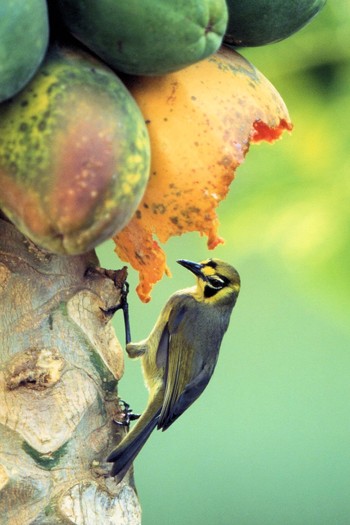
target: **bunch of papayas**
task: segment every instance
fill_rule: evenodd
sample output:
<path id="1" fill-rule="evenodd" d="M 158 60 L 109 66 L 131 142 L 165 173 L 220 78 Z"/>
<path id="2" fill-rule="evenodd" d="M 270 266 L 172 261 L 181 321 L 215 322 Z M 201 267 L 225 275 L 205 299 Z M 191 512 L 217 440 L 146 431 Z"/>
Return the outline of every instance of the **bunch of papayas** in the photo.
<path id="1" fill-rule="evenodd" d="M 212 247 L 220 241 L 212 236 L 217 227 L 217 216 L 210 212 L 226 194 L 236 168 L 242 161 L 251 141 L 263 138 L 273 141 L 292 125 L 280 95 L 259 72 L 236 52 L 236 48 L 262 45 L 288 37 L 312 19 L 325 4 L 324 0 L 141 0 L 4 0 L 0 4 L 0 208 L 22 233 L 42 248 L 54 253 L 73 254 L 84 253 L 114 235 L 119 255 L 139 269 L 142 279 L 153 283 L 166 266 L 151 235 L 156 234 L 162 240 L 189 230 L 197 230 L 208 235 Z M 186 202 L 186 190 L 176 178 L 185 172 L 188 186 L 196 189 L 194 202 Z M 132 218 L 139 228 L 126 229 Z M 145 240 L 142 229 L 149 231 L 151 239 Z M 142 297 L 147 300 L 147 290 Z"/>

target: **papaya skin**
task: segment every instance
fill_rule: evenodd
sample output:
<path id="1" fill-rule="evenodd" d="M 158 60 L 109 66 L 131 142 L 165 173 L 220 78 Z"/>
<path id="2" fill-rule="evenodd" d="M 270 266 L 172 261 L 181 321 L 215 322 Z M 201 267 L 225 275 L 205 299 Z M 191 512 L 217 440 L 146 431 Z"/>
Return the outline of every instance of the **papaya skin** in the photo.
<path id="1" fill-rule="evenodd" d="M 326 4 L 326 0 L 246 0 L 243 2 L 239 0 L 227 0 L 227 4 L 229 12 L 229 20 L 226 33 L 224 39 L 224 43 L 230 47 L 251 47 L 264 45 L 280 41 L 290 36 L 298 31 L 312 20 Z"/>
<path id="2" fill-rule="evenodd" d="M 113 68 L 124 73 L 139 75 L 159 75 L 185 67 L 202 59 L 215 52 L 221 45 L 228 19 L 226 0 L 152 0 L 83 0 L 58 0 L 62 18 L 72 34 Z"/>
<path id="3" fill-rule="evenodd" d="M 30 80 L 37 70 L 44 57 L 47 48 L 49 36 L 49 25 L 46 0 L 8 0 L 0 2 L 0 102 L 10 98 L 20 91 Z"/>
<path id="4" fill-rule="evenodd" d="M 40 246 L 54 253 L 76 254 L 89 251 L 123 227 L 132 216 L 142 196 L 148 179 L 150 156 L 149 138 L 143 118 L 135 102 L 117 76 L 106 67 L 83 53 L 56 47 L 51 50 L 35 77 L 19 95 L 0 106 L 0 205 L 5 213 L 23 233 Z"/>

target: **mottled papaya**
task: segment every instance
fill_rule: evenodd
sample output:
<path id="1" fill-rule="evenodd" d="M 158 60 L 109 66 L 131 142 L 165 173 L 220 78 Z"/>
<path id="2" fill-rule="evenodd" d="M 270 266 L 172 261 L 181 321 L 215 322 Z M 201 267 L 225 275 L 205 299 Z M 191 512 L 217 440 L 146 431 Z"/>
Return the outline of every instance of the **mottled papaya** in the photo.
<path id="1" fill-rule="evenodd" d="M 28 83 L 38 68 L 45 54 L 48 42 L 49 30 L 47 7 L 45 0 L 9 0 L 0 2 L 0 102 L 13 96 Z"/>
<path id="2" fill-rule="evenodd" d="M 73 35 L 99 56 L 110 66 L 122 72 L 139 75 L 157 75 L 180 69 L 198 61 L 215 52 L 221 44 L 227 24 L 227 8 L 225 0 L 141 0 L 97 0 L 57 0 L 63 20 Z"/>
<path id="3" fill-rule="evenodd" d="M 220 202 L 227 195 L 236 170 L 243 161 L 249 149 L 250 144 L 264 140 L 272 142 L 278 139 L 285 130 L 291 130 L 292 126 L 286 105 L 275 88 L 254 65 L 234 51 L 222 48 L 219 52 L 198 63 L 182 70 L 160 77 L 126 77 L 125 82 L 138 104 L 147 123 L 151 144 L 151 176 L 145 193 L 135 214 L 127 226 L 114 237 L 117 253 L 120 259 L 131 264 L 140 273 L 140 283 L 136 290 L 143 301 L 149 301 L 152 287 L 167 271 L 165 254 L 157 241 L 164 243 L 172 236 L 197 231 L 208 237 L 208 248 L 213 249 L 224 240 L 218 235 L 219 223 L 216 210 Z"/>
<path id="4" fill-rule="evenodd" d="M 288 37 L 299 30 L 305 25 L 324 7 L 327 0 L 227 0 L 229 15 L 229 20 L 224 40 L 225 44 L 233 47 L 254 46 L 259 46 L 279 41 Z"/>
<path id="5" fill-rule="evenodd" d="M 150 149 L 147 129 L 137 105 L 118 77 L 107 67 L 86 54 L 68 49 L 55 47 L 48 54 L 46 59 L 33 79 L 22 92 L 12 99 L 0 105 L 0 206 L 6 214 L 21 231 L 38 245 L 54 253 L 75 254 L 90 250 L 124 226 L 133 214 L 143 194 L 149 176 Z"/>

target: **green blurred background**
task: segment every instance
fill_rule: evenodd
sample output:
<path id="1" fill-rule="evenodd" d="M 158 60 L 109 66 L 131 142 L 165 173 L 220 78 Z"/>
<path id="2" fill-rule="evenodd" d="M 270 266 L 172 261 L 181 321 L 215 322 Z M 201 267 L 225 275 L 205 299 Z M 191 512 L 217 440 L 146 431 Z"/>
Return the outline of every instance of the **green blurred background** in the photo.
<path id="1" fill-rule="evenodd" d="M 265 144 L 252 147 L 243 166 L 239 168 L 229 196 L 219 209 L 222 233 L 227 243 L 210 254 L 233 262 L 242 276 L 242 290 L 222 347 L 216 372 L 204 394 L 166 433 L 154 432 L 135 463 L 135 477 L 143 511 L 143 525 L 346 525 L 350 524 L 350 234 L 350 123 L 350 2 L 346 0 L 328 0 L 327 6 L 312 23 L 285 41 L 265 47 L 245 50 L 243 54 L 277 87 L 288 106 L 295 127 L 293 133 L 272 146 Z M 208 256 L 205 239 L 193 234 L 171 240 L 166 247 L 173 278 L 166 278 L 154 288 L 152 302 L 142 305 L 134 293 L 130 294 L 133 340 L 147 336 L 166 299 L 175 290 L 192 284 L 192 277 L 174 262 L 178 258 L 200 260 Z M 119 394 L 137 411 L 142 411 L 147 399 L 138 361 L 128 361 Z M 110 242 L 98 249 L 102 265 L 111 268 L 120 267 Z M 123 335 L 122 316 L 116 316 L 114 324 L 118 333 Z M 130 270 L 131 288 L 136 286 L 137 276 Z"/>

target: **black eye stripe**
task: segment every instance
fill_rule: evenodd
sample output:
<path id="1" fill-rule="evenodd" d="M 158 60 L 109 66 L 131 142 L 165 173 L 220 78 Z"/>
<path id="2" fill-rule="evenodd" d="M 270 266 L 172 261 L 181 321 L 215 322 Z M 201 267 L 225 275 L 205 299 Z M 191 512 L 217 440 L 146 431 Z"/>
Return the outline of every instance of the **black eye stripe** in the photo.
<path id="1" fill-rule="evenodd" d="M 217 275 L 213 276 L 208 276 L 207 279 L 209 284 L 215 288 L 220 289 L 218 288 L 223 288 L 223 287 L 228 285 L 229 284 L 229 280 L 225 277 L 221 275 Z"/>
<path id="2" fill-rule="evenodd" d="M 218 274 L 218 276 L 223 282 L 226 287 L 229 283 L 230 282 L 229 279 L 224 276 L 220 274 Z"/>
<path id="3" fill-rule="evenodd" d="M 224 277 L 220 275 L 216 275 L 214 276 L 208 276 L 207 279 L 209 286 L 211 286 L 216 289 L 219 290 L 222 288 L 223 288 L 229 284 L 229 280 Z"/>
<path id="4" fill-rule="evenodd" d="M 209 298 L 212 297 L 218 293 L 219 289 L 220 288 L 215 288 L 211 286 L 207 285 L 206 285 L 204 289 L 204 296 L 205 298 Z"/>
<path id="5" fill-rule="evenodd" d="M 222 280 L 215 277 L 208 277 L 208 281 L 209 285 L 217 289 L 219 289 L 223 287 L 224 286 L 224 282 Z"/>

